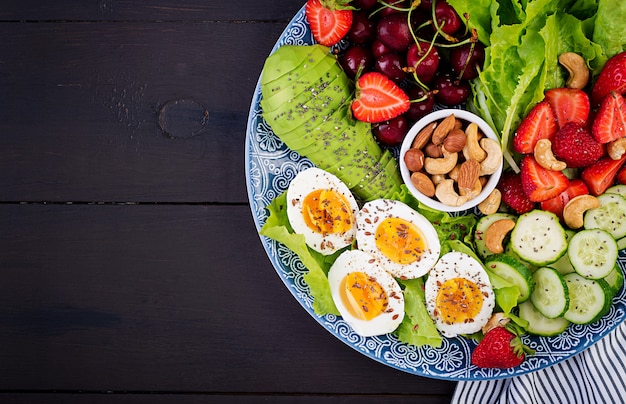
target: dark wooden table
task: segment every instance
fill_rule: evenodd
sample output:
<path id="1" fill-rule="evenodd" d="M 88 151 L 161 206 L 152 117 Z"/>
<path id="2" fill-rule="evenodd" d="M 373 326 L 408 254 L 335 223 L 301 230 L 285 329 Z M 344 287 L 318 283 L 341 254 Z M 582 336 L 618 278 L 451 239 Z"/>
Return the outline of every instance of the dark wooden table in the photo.
<path id="1" fill-rule="evenodd" d="M 456 383 L 413 376 L 370 360 L 333 337 L 305 312 L 285 288 L 265 254 L 253 223 L 245 187 L 244 150 L 246 119 L 253 91 L 264 61 L 285 26 L 304 2 L 289 0 L 238 2 L 223 0 L 83 0 L 35 1 L 3 2 L 0 8 L 0 390 L 0 403 L 65 402 L 183 403 L 208 402 L 448 402 Z"/>

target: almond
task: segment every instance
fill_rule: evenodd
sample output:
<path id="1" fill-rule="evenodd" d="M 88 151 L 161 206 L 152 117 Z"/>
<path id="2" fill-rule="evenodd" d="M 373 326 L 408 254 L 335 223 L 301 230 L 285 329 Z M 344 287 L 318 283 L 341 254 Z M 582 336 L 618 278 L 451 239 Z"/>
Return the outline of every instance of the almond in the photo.
<path id="1" fill-rule="evenodd" d="M 471 159 L 462 163 L 459 169 L 457 180 L 459 190 L 464 190 L 468 191 L 472 189 L 479 180 L 480 167 L 480 163 L 475 160 Z"/>
<path id="2" fill-rule="evenodd" d="M 422 172 L 413 172 L 411 175 L 411 181 L 417 190 L 423 194 L 428 197 L 433 197 L 435 194 L 435 187 L 430 177 Z"/>
<path id="3" fill-rule="evenodd" d="M 432 135 L 432 142 L 437 145 L 442 144 L 446 137 L 455 126 L 455 117 L 453 113 L 439 123 L 435 129 Z"/>
<path id="4" fill-rule="evenodd" d="M 433 132 L 438 123 L 434 122 L 424 127 L 416 136 L 412 144 L 412 148 L 422 149 L 430 142 Z"/>

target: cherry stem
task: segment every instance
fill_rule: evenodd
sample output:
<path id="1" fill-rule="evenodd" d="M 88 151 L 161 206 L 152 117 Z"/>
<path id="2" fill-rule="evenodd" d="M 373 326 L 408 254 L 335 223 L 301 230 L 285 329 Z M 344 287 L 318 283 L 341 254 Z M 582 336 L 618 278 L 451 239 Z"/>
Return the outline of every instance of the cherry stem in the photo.
<path id="1" fill-rule="evenodd" d="M 458 39 L 446 33 L 442 30 L 443 26 L 445 26 L 445 21 L 443 21 L 443 25 L 439 25 L 439 24 L 437 20 L 435 9 L 436 11 L 436 0 L 433 0 L 431 5 L 432 11 L 432 17 L 433 25 L 435 28 L 437 33 L 438 33 L 444 37 L 444 38 L 450 42 L 454 43 L 458 42 Z"/>
<path id="2" fill-rule="evenodd" d="M 422 102 L 427 100 L 430 95 L 433 95 L 438 93 L 438 90 L 433 90 L 425 93 L 422 97 L 415 99 L 410 100 L 409 102 L 412 103 Z"/>

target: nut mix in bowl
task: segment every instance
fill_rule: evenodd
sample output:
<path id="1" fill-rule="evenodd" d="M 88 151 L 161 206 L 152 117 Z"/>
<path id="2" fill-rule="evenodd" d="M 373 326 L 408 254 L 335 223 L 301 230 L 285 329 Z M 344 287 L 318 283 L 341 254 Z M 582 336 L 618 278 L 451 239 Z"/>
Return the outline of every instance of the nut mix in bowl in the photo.
<path id="1" fill-rule="evenodd" d="M 491 127 L 480 117 L 466 110 L 452 109 L 444 109 L 430 113 L 416 123 L 408 132 L 401 146 L 399 163 L 402 178 L 410 192 L 422 203 L 431 208 L 448 212 L 456 212 L 470 209 L 478 205 L 482 213 L 487 214 L 492 213 L 500 204 L 500 195 L 496 187 L 502 171 L 503 159 L 499 140 Z"/>

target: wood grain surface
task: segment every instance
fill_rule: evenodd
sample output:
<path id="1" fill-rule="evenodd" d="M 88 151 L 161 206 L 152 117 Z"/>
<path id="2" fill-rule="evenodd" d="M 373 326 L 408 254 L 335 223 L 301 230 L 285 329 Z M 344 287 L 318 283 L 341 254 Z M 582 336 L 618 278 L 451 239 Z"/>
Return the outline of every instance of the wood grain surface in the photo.
<path id="1" fill-rule="evenodd" d="M 0 228 L 0 403 L 89 403 L 312 402 L 448 402 L 456 383 L 413 376 L 371 360 L 335 339 L 301 308 L 280 280 L 266 256 L 252 220 L 245 183 L 244 146 L 247 113 L 263 62 L 289 20 L 304 3 L 290 0 L 239 2 L 221 0 L 151 1 L 30 1 L 1 5 L 0 16 Z"/>

